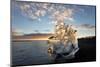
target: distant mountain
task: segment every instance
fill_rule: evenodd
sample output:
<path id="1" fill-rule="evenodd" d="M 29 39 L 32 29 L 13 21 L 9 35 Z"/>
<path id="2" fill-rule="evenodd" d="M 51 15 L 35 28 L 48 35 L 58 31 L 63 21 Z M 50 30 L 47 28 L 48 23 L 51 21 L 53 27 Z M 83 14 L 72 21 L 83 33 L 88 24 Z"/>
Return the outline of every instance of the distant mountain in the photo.
<path id="1" fill-rule="evenodd" d="M 21 36 L 12 36 L 12 40 L 46 40 L 54 34 L 51 33 L 36 33 L 32 34 L 25 34 Z M 89 39 L 96 39 L 96 36 L 90 36 L 88 37 L 78 38 L 78 40 L 83 40 L 84 39 L 88 40 Z"/>
<path id="2" fill-rule="evenodd" d="M 24 36 L 45 36 L 54 35 L 51 33 L 36 33 L 32 34 L 24 34 Z"/>
<path id="3" fill-rule="evenodd" d="M 12 36 L 12 40 L 46 40 L 51 36 L 54 34 L 48 33 L 50 34 L 44 33 L 41 34 L 39 33 L 35 34 L 25 34 L 21 36 Z"/>

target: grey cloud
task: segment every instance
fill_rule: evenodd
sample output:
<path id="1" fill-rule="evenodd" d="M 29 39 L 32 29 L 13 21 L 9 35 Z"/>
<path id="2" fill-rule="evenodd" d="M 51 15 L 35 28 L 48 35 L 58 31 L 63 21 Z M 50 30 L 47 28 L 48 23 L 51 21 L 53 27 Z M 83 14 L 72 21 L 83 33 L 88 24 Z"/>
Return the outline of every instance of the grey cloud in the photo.
<path id="1" fill-rule="evenodd" d="M 91 29 L 95 29 L 95 25 L 87 24 L 81 24 L 80 27 L 85 28 Z"/>

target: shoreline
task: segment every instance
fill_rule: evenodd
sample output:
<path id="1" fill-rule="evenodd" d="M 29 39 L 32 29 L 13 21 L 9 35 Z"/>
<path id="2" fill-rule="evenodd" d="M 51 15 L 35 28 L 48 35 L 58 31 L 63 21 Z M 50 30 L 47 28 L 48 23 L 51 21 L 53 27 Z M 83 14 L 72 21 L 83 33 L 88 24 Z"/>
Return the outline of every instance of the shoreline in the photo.
<path id="1" fill-rule="evenodd" d="M 38 41 L 47 40 L 49 39 L 13 39 L 10 41 L 15 42 L 21 42 L 30 41 L 28 42 L 33 41 Z"/>

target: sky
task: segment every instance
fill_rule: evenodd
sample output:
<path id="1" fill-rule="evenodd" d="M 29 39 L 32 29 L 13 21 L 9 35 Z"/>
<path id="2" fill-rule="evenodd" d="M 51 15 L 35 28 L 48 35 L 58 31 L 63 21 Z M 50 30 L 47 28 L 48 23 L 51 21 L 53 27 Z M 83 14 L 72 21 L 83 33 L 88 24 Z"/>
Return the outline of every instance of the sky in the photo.
<path id="1" fill-rule="evenodd" d="M 67 4 L 49 3 L 45 3 L 31 2 L 27 2 L 13 1 L 11 7 L 11 19 L 12 31 L 15 32 L 26 34 L 37 33 L 53 33 L 54 31 L 54 27 L 57 21 L 62 20 L 63 20 L 66 25 L 68 24 L 73 26 L 78 32 L 78 37 L 95 36 L 95 29 L 96 17 L 95 6 L 83 5 Z"/>

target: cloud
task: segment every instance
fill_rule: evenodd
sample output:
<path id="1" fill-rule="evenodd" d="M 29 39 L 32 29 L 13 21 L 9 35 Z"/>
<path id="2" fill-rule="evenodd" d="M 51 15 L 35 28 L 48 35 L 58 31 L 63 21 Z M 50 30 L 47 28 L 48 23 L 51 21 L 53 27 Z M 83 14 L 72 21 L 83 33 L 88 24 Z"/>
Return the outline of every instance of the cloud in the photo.
<path id="1" fill-rule="evenodd" d="M 17 28 L 12 28 L 12 32 L 22 32 L 22 30 Z"/>
<path id="2" fill-rule="evenodd" d="M 48 5 L 45 3 L 44 4 L 38 3 L 31 3 L 27 2 L 29 3 L 25 2 L 14 2 L 18 5 L 17 6 L 20 10 L 22 14 L 23 15 L 29 18 L 30 19 L 36 20 L 37 19 L 42 16 L 45 16 L 46 14 L 46 10 Z"/>
<path id="3" fill-rule="evenodd" d="M 47 3 L 41 3 L 27 2 L 14 2 L 18 5 L 17 6 L 20 10 L 23 16 L 25 16 L 29 18 L 30 19 L 34 20 L 38 20 L 38 18 L 45 16 L 47 16 L 47 14 L 50 18 L 51 19 L 55 21 L 64 21 L 66 19 L 73 20 L 72 17 L 73 13 L 74 15 L 74 10 L 72 8 L 68 8 L 61 4 L 57 4 Z"/>
<path id="4" fill-rule="evenodd" d="M 38 17 L 38 21 L 41 21 L 40 17 L 39 19 Z"/>
<path id="5" fill-rule="evenodd" d="M 12 29 L 12 35 L 15 36 L 24 35 L 23 31 L 21 29 L 13 28 Z"/>
<path id="6" fill-rule="evenodd" d="M 47 30 L 43 30 L 46 32 L 50 32 L 50 29 L 45 29 Z"/>
<path id="7" fill-rule="evenodd" d="M 35 33 L 39 33 L 41 31 L 37 30 L 34 30 Z"/>
<path id="8" fill-rule="evenodd" d="M 81 24 L 79 25 L 80 24 L 76 25 L 75 26 L 78 32 L 78 36 L 79 38 L 89 36 L 95 36 L 95 25 L 89 24 Z"/>
<path id="9" fill-rule="evenodd" d="M 95 29 L 95 25 L 87 24 L 81 24 L 80 27 L 88 29 Z"/>
<path id="10" fill-rule="evenodd" d="M 75 21 L 73 17 L 70 17 L 66 19 L 67 21 L 74 22 Z"/>
<path id="11" fill-rule="evenodd" d="M 46 12 L 45 10 L 37 10 L 35 13 L 35 15 L 39 17 L 40 16 L 44 16 Z"/>
<path id="12" fill-rule="evenodd" d="M 49 22 L 56 25 L 57 23 L 57 21 L 51 21 L 53 22 Z"/>

